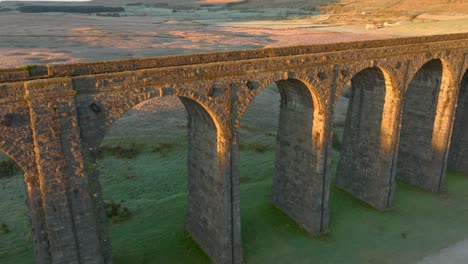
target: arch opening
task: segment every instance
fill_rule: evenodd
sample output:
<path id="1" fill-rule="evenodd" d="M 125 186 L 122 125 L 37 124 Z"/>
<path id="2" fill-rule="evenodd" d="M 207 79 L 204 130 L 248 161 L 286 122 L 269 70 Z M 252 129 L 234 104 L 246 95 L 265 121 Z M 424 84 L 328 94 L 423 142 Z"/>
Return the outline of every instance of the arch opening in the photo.
<path id="1" fill-rule="evenodd" d="M 17 163 L 4 153 L 0 152 L 0 259 L 2 263 L 34 263 L 34 254 L 33 243 L 34 237 L 32 227 L 31 218 L 29 210 L 27 190 L 24 179 L 24 173 Z"/>
<path id="2" fill-rule="evenodd" d="M 447 92 L 448 88 L 447 77 L 446 79 L 447 72 L 441 60 L 436 59 L 428 62 L 421 67 L 410 82 L 405 94 L 405 101 L 403 107 L 397 164 L 397 179 L 429 191 L 436 192 L 441 190 L 445 176 L 445 168 L 444 163 L 445 149 L 444 142 L 439 142 L 443 137 L 442 133 L 447 130 L 445 125 L 437 118 L 442 116 L 448 109 L 440 99 L 441 95 Z"/>
<path id="3" fill-rule="evenodd" d="M 269 85 L 258 93 L 248 107 L 240 123 L 239 131 L 240 137 L 240 172 L 241 192 L 242 230 L 244 245 L 247 257 L 253 244 L 257 243 L 259 235 L 267 240 L 269 236 L 277 236 L 277 228 L 266 233 L 264 228 L 260 228 L 254 219 L 265 218 L 264 214 L 270 214 L 277 215 L 277 208 L 289 217 L 281 214 L 280 221 L 294 229 L 296 225 L 291 223 L 291 219 L 308 232 L 316 234 L 327 228 L 327 205 L 326 200 L 327 190 L 323 188 L 326 183 L 324 176 L 324 155 L 325 149 L 323 136 L 323 119 L 318 99 L 311 88 L 301 81 L 296 79 L 276 81 Z M 265 225 L 275 227 L 274 218 L 264 220 L 274 222 Z M 283 231 L 291 232 L 291 229 Z"/>
<path id="4" fill-rule="evenodd" d="M 366 68 L 354 75 L 345 91 L 348 99 L 339 98 L 336 106 L 335 117 L 335 133 L 343 134 L 341 144 L 336 144 L 340 136 L 334 134 L 335 148 L 340 149 L 340 156 L 337 167 L 336 178 L 336 186 L 350 193 L 357 198 L 379 209 L 392 207 L 395 184 L 393 169 L 394 148 L 396 140 L 396 119 L 399 99 L 390 76 L 379 68 Z"/>
<path id="5" fill-rule="evenodd" d="M 448 165 L 449 169 L 451 169 L 462 173 L 468 176 L 468 161 L 467 163 L 468 155 L 468 71 L 466 71 L 462 80 L 459 90 L 458 100 L 451 143 Z"/>
<path id="6" fill-rule="evenodd" d="M 219 237 L 216 219 L 221 215 L 215 202 L 220 200 L 220 192 L 216 187 L 220 182 L 217 164 L 218 143 L 216 122 L 202 105 L 189 98 L 173 96 L 154 98 L 137 105 L 117 120 L 105 136 L 100 148 L 100 153 L 97 160 L 100 183 L 104 200 L 103 211 L 107 215 L 101 217 L 108 219 L 114 262 L 154 261 L 168 263 L 197 261 L 208 262 L 208 258 L 196 244 L 198 243 L 213 259 L 214 253 L 207 250 L 207 241 L 215 240 Z M 213 230 L 203 229 L 208 226 L 212 226 Z"/>

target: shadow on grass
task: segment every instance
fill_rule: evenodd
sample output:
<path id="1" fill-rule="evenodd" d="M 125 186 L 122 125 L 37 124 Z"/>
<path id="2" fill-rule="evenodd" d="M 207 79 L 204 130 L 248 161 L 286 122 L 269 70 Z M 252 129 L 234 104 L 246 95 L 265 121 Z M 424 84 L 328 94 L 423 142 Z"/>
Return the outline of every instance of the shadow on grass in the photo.
<path id="1" fill-rule="evenodd" d="M 264 153 L 270 149 L 271 149 L 271 146 L 267 144 L 257 143 L 241 143 L 239 147 L 240 150 L 243 151 L 253 151 L 257 153 Z"/>
<path id="2" fill-rule="evenodd" d="M 132 143 L 131 145 L 126 147 L 118 146 L 103 146 L 100 148 L 99 157 L 102 158 L 111 155 L 117 157 L 115 158 L 124 159 L 132 159 L 139 155 L 142 151 L 143 151 L 144 147 L 142 144 L 138 144 Z"/>

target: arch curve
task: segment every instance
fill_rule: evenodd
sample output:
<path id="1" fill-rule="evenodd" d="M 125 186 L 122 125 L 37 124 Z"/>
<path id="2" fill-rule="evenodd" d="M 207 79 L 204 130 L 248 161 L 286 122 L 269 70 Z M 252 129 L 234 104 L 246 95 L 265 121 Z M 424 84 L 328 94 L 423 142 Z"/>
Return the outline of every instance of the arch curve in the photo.
<path id="1" fill-rule="evenodd" d="M 339 98 L 342 94 L 346 85 L 350 83 L 355 76 L 369 70 L 379 71 L 383 74 L 387 87 L 386 93 L 390 92 L 393 94 L 397 94 L 400 86 L 399 81 L 398 75 L 393 68 L 386 63 L 381 63 L 377 66 L 370 66 L 366 64 L 362 64 L 350 66 L 345 68 L 354 69 L 350 71 L 346 69 L 348 75 L 341 78 L 337 85 L 337 91 L 334 98 Z"/>
<path id="2" fill-rule="evenodd" d="M 238 129 L 243 116 L 254 99 L 269 86 L 274 83 L 278 86 L 281 97 L 282 103 L 288 102 L 292 104 L 302 103 L 304 105 L 309 105 L 319 113 L 324 112 L 324 104 L 318 92 L 307 80 L 307 78 L 284 78 L 284 76 L 273 76 L 262 82 L 253 90 L 248 92 L 249 94 L 241 108 L 238 111 L 235 124 L 235 128 Z M 292 90 L 288 92 L 283 90 L 290 86 Z M 247 89 L 251 89 L 252 87 L 247 87 Z"/>
<path id="3" fill-rule="evenodd" d="M 200 100 L 196 96 L 184 95 L 183 93 L 173 90 L 167 88 L 164 94 L 159 90 L 156 92 L 124 94 L 116 93 L 114 99 L 107 94 L 98 95 L 91 99 L 87 98 L 85 99 L 87 103 L 82 104 L 78 104 L 77 111 L 83 142 L 88 150 L 95 155 L 104 137 L 115 122 L 133 108 L 138 105 L 156 98 L 170 96 L 177 96 L 183 103 L 187 112 L 191 111 L 192 115 L 200 117 L 204 116 L 203 120 L 212 119 L 208 122 L 213 123 L 219 134 L 223 131 L 220 127 L 219 120 L 206 103 Z M 205 111 L 207 115 L 200 115 L 201 108 Z M 195 104 L 201 107 L 198 108 L 190 106 Z M 98 110 L 93 110 L 93 105 L 96 105 Z M 81 100 L 78 95 L 76 100 Z"/>
<path id="4" fill-rule="evenodd" d="M 219 137 L 219 133 L 222 133 L 222 130 L 216 116 L 213 113 L 209 108 L 202 104 L 198 101 L 188 97 L 182 96 L 178 96 L 185 108 L 191 120 L 199 120 L 196 122 L 201 122 L 212 128 L 216 130 Z"/>
<path id="5" fill-rule="evenodd" d="M 452 65 L 449 61 L 442 57 L 433 56 L 432 58 L 424 60 L 413 60 L 412 64 L 408 71 L 406 78 L 406 82 L 404 86 L 405 87 L 404 92 L 407 92 L 411 82 L 415 77 L 426 65 L 430 65 L 432 63 L 440 63 L 441 71 L 442 71 L 441 82 L 450 82 L 454 80 L 454 69 Z"/>
<path id="6" fill-rule="evenodd" d="M 24 155 L 20 155 L 13 151 L 16 149 L 10 150 L 3 145 L 1 145 L 0 148 L 0 152 L 5 154 L 10 160 L 14 161 L 19 168 L 26 174 L 26 173 L 31 171 L 30 165 L 26 156 L 25 158 Z"/>
<path id="7" fill-rule="evenodd" d="M 20 167 L 24 174 L 25 182 L 37 182 L 39 181 L 38 177 L 37 172 L 36 162 L 34 154 L 33 149 L 34 148 L 32 144 L 13 142 L 5 141 L 9 143 L 7 144 L 3 142 L 0 146 L 0 152 L 2 152 L 6 155 Z M 22 141 L 26 139 L 17 139 Z"/>

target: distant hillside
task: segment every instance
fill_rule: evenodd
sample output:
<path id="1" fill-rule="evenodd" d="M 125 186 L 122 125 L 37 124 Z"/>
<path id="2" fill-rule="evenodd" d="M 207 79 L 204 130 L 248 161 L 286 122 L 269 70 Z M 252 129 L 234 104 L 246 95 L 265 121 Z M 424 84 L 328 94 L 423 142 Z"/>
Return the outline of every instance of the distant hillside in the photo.
<path id="1" fill-rule="evenodd" d="M 393 13 L 405 15 L 416 15 L 424 13 L 435 14 L 468 14 L 468 1 L 464 0 L 377 0 L 379 1 L 371 0 L 338 0 L 337 3 L 324 5 L 320 7 L 320 10 L 324 12 L 344 13 L 355 12 L 366 12 L 389 13 Z"/>
<path id="2" fill-rule="evenodd" d="M 259 9 L 282 8 L 294 8 L 308 10 L 319 10 L 323 13 L 346 14 L 354 13 L 359 14 L 364 13 L 372 13 L 387 16 L 416 16 L 422 14 L 434 14 L 439 15 L 468 14 L 468 0 L 94 0 L 89 2 L 69 3 L 65 5 L 96 5 L 120 7 L 128 5 L 143 5 L 159 7 L 188 7 L 211 6 L 224 6 L 229 9 L 248 10 Z M 44 2 L 40 5 L 53 5 L 50 3 Z"/>
<path id="3" fill-rule="evenodd" d="M 124 8 L 120 7 L 116 7 L 94 6 L 61 6 L 39 5 L 29 5 L 27 6 L 20 6 L 19 9 L 20 12 L 29 13 L 46 13 L 53 12 L 76 13 L 89 13 L 110 12 L 125 12 Z"/>
<path id="4" fill-rule="evenodd" d="M 109 6 L 120 6 L 130 4 L 130 5 L 141 4 L 159 6 L 166 4 L 171 7 L 176 6 L 203 6 L 212 5 L 225 6 L 229 8 L 242 9 L 257 9 L 280 8 L 286 7 L 287 8 L 313 9 L 317 6 L 338 2 L 335 0 L 111 0 L 113 1 L 105 0 L 94 0 L 88 3 L 95 4 Z"/>
<path id="5" fill-rule="evenodd" d="M 95 0 L 89 3 L 96 4 L 101 4 L 106 6 L 113 5 L 124 5 L 129 3 L 156 4 L 166 3 L 171 6 L 176 5 L 185 5 L 189 6 L 204 5 L 227 5 L 230 7 L 257 8 L 273 8 L 288 7 L 305 8 L 309 9 L 321 5 L 321 10 L 328 10 L 337 12 L 364 11 L 387 11 L 409 13 L 433 13 L 437 14 L 446 13 L 468 14 L 468 0 L 111 0 Z"/>

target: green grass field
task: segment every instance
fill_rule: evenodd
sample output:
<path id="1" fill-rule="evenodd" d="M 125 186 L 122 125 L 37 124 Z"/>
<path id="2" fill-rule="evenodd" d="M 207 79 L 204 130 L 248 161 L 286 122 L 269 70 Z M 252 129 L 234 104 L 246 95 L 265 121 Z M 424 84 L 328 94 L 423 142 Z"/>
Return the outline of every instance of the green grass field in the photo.
<path id="1" fill-rule="evenodd" d="M 241 188 L 242 229 L 246 263 L 413 263 L 422 257 L 446 246 L 468 237 L 468 187 L 468 178 L 456 173 L 450 173 L 448 179 L 448 192 L 443 194 L 429 194 L 399 183 L 396 195 L 395 209 L 384 212 L 376 211 L 341 191 L 332 188 L 330 202 L 331 213 L 330 233 L 317 237 L 311 237 L 281 212 L 273 207 L 270 202 L 271 175 L 273 171 L 274 149 L 270 148 L 261 152 L 254 148 L 246 147 L 241 153 L 241 172 L 243 180 Z M 106 200 L 120 202 L 131 211 L 132 217 L 121 222 L 111 222 L 111 229 L 114 259 L 116 263 L 209 263 L 208 259 L 184 230 L 184 219 L 186 203 L 186 168 L 180 165 L 186 162 L 184 145 L 178 145 L 165 154 L 144 150 L 133 159 L 117 158 L 111 155 L 100 159 L 103 172 L 102 179 Z M 22 187 L 21 177 L 1 178 L 1 219 L 13 230 L 6 234 L 0 233 L 0 263 L 32 263 L 30 237 L 23 194 L 19 194 Z M 266 140 L 275 138 L 266 136 Z"/>
<path id="2" fill-rule="evenodd" d="M 468 219 L 468 195 L 465 191 L 468 187 L 468 178 L 455 173 L 449 174 L 449 192 L 437 195 L 426 193 L 404 184 L 399 184 L 394 209 L 386 212 L 378 212 L 340 190 L 332 189 L 330 202 L 331 212 L 330 233 L 319 237 L 311 237 L 281 212 L 272 206 L 270 202 L 271 175 L 273 166 L 273 150 L 263 153 L 249 152 L 243 153 L 243 175 L 244 181 L 241 187 L 242 229 L 246 263 L 413 263 L 424 256 L 451 244 L 468 237 L 468 227 L 464 224 Z M 135 215 L 126 222 L 112 224 L 111 230 L 114 249 L 114 259 L 116 263 L 210 263 L 207 258 L 184 230 L 184 218 L 186 202 L 186 196 L 183 192 L 169 195 L 161 200 L 149 198 L 152 194 L 142 194 L 141 199 L 127 200 L 126 204 Z M 250 164 L 261 160 L 256 167 Z"/>

